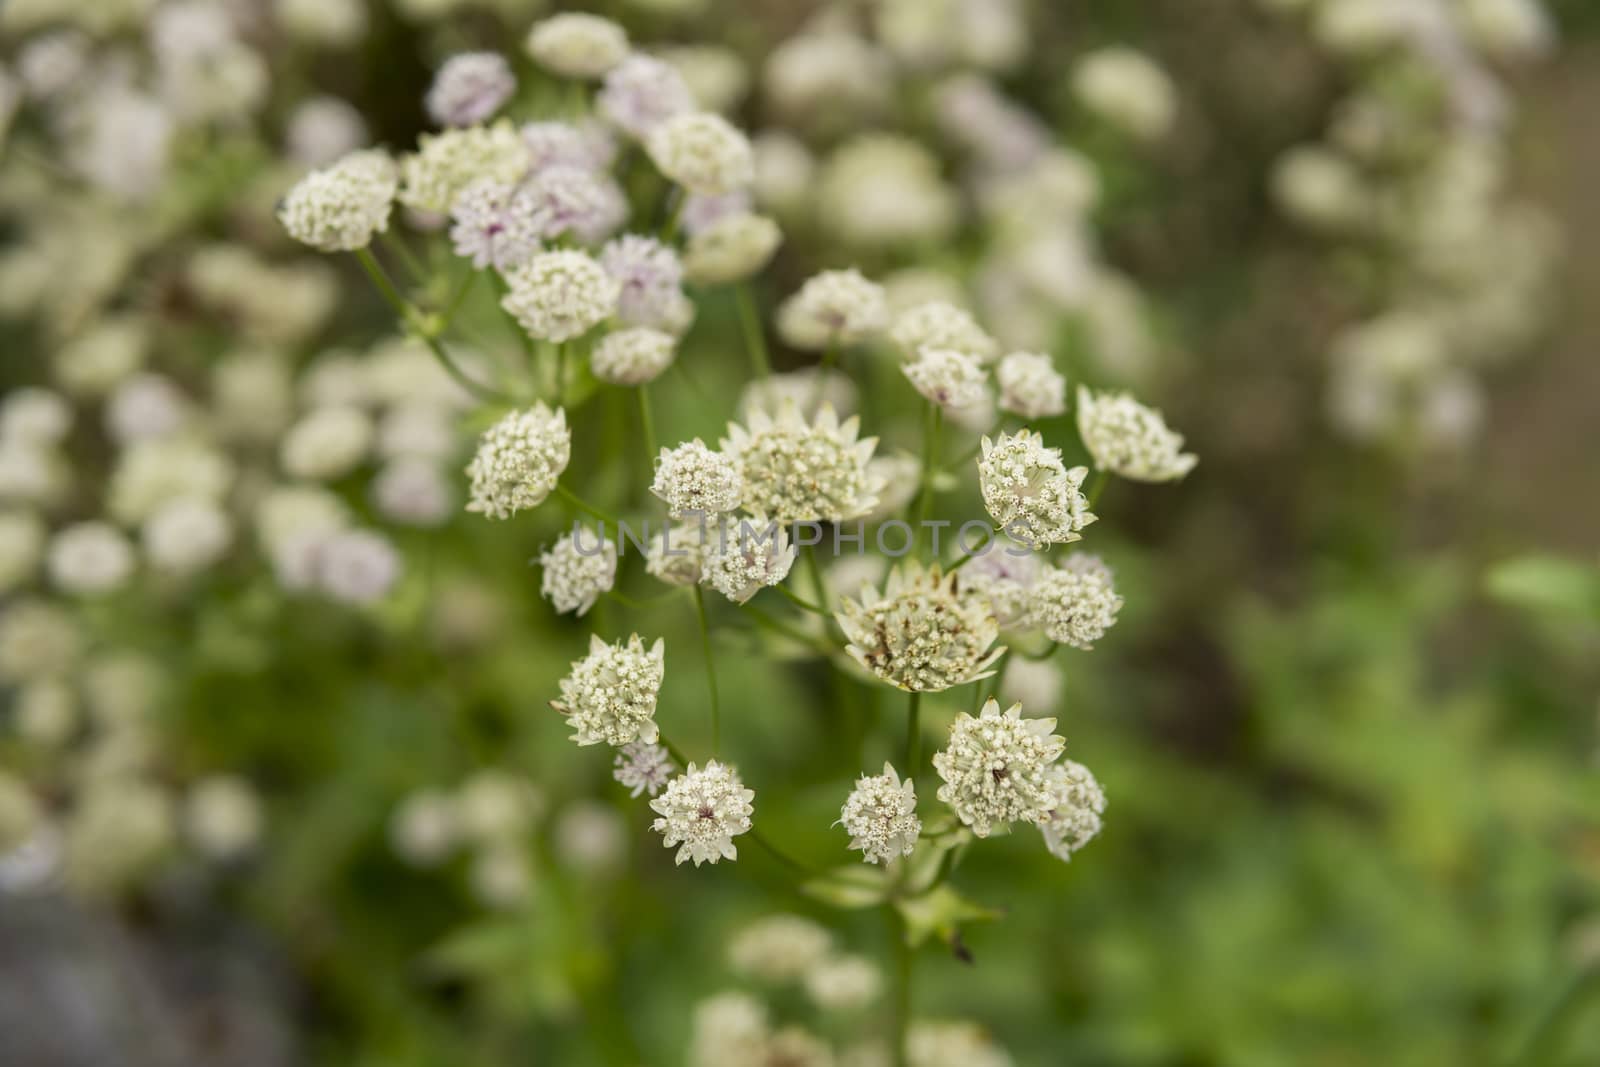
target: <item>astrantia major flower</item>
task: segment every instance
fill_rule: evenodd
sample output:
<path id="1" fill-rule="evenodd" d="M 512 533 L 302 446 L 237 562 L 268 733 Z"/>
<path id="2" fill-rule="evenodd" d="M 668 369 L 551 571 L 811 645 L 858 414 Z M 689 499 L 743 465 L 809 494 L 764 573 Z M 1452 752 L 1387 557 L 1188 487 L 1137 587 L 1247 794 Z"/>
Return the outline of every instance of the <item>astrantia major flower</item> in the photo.
<path id="1" fill-rule="evenodd" d="M 796 549 L 791 545 L 787 528 L 765 518 L 751 517 L 724 521 L 717 527 L 707 529 L 702 559 L 702 583 L 711 586 L 735 603 L 745 603 L 762 588 L 778 585 L 788 576 L 796 557 Z"/>
<path id="2" fill-rule="evenodd" d="M 628 234 L 607 243 L 598 256 L 600 264 L 619 285 L 618 317 L 630 325 L 663 328 L 675 318 L 677 302 L 682 299 L 681 286 L 685 272 L 676 250 L 654 238 L 635 234 Z"/>
<path id="3" fill-rule="evenodd" d="M 884 288 L 852 269 L 823 271 L 811 277 L 780 308 L 778 319 L 779 331 L 788 343 L 798 348 L 820 350 L 836 345 L 852 345 L 872 339 L 884 329 L 888 320 L 888 306 Z"/>
<path id="4" fill-rule="evenodd" d="M 878 439 L 857 440 L 860 420 L 854 416 L 840 423 L 831 405 L 824 405 L 813 423 L 806 423 L 794 404 L 783 404 L 776 420 L 762 410 L 752 411 L 747 428 L 730 422 L 728 436 L 721 441 L 721 450 L 738 464 L 744 486 L 744 508 L 785 525 L 800 521 L 842 521 L 863 516 L 872 510 L 884 482 L 868 468 Z"/>
<path id="5" fill-rule="evenodd" d="M 1002 358 L 996 369 L 996 379 L 1000 387 L 999 405 L 1003 410 L 1031 419 L 1060 415 L 1066 410 L 1065 379 L 1055 369 L 1049 355 L 1024 352 L 1014 352 Z"/>
<path id="6" fill-rule="evenodd" d="M 279 210 L 279 219 L 294 239 L 325 252 L 351 251 L 367 247 L 376 234 L 386 231 L 398 186 L 396 166 L 387 153 L 379 150 L 364 150 L 348 154 L 330 167 L 310 173 L 291 189 Z"/>
<path id="7" fill-rule="evenodd" d="M 542 570 L 541 593 L 560 614 L 572 612 L 581 617 L 591 608 L 598 597 L 613 588 L 617 564 L 617 548 L 614 542 L 595 532 L 579 527 L 559 539 L 552 548 L 540 555 Z"/>
<path id="8" fill-rule="evenodd" d="M 1070 760 L 1064 760 L 1050 768 L 1046 779 L 1051 797 L 1051 807 L 1039 826 L 1049 852 L 1065 862 L 1100 832 L 1106 800 L 1099 783 L 1087 767 Z"/>
<path id="9" fill-rule="evenodd" d="M 451 209 L 452 224 L 450 235 L 456 254 L 472 259 L 473 267 L 507 271 L 525 263 L 540 251 L 543 223 L 533 198 L 519 187 L 492 179 L 485 179 L 471 184 L 457 197 Z"/>
<path id="10" fill-rule="evenodd" d="M 861 777 L 843 805 L 840 822 L 851 837 L 849 848 L 862 850 L 865 861 L 872 863 L 888 863 L 900 856 L 911 855 L 921 831 L 921 823 L 916 814 L 916 797 L 912 780 L 901 781 L 891 765 L 886 762 L 881 775 Z"/>
<path id="11" fill-rule="evenodd" d="M 675 858 L 678 865 L 691 858 L 698 867 L 702 862 L 737 859 L 737 850 L 732 838 L 751 830 L 754 792 L 744 787 L 736 769 L 712 759 L 702 769 L 690 762 L 685 773 L 671 781 L 662 794 L 649 804 L 659 816 L 651 827 L 662 836 L 666 848 L 680 846 Z"/>
<path id="12" fill-rule="evenodd" d="M 709 448 L 697 438 L 670 449 L 662 448 L 650 491 L 666 503 L 671 516 L 677 519 L 690 514 L 706 517 L 735 510 L 739 507 L 743 496 L 743 482 L 738 465 L 722 453 Z"/>
<path id="13" fill-rule="evenodd" d="M 823 961 L 832 950 L 833 937 L 821 924 L 804 916 L 780 913 L 758 919 L 734 934 L 727 951 L 729 965 L 738 974 L 775 984 L 796 981 L 812 968 Z"/>
<path id="14" fill-rule="evenodd" d="M 1167 427 L 1160 413 L 1138 402 L 1129 394 L 1096 394 L 1081 385 L 1077 393 L 1077 422 L 1080 434 L 1097 467 L 1136 481 L 1159 482 L 1181 479 L 1199 462 L 1195 455 L 1181 452 L 1184 438 Z"/>
<path id="15" fill-rule="evenodd" d="M 642 139 L 665 120 L 696 110 L 695 100 L 678 70 L 666 61 L 640 53 L 633 53 L 606 73 L 604 85 L 596 99 L 598 110 L 609 122 L 636 138 Z"/>
<path id="16" fill-rule="evenodd" d="M 986 365 L 998 352 L 998 344 L 965 310 L 941 300 L 931 300 L 915 306 L 899 314 L 889 328 L 889 336 L 906 358 L 914 358 L 925 348 L 946 349 L 964 353 Z"/>
<path id="17" fill-rule="evenodd" d="M 684 254 L 685 275 L 698 285 L 719 285 L 743 280 L 761 271 L 771 259 L 782 241 L 782 235 L 777 224 L 764 216 L 742 212 L 727 216 L 692 234 Z"/>
<path id="18" fill-rule="evenodd" d="M 508 414 L 483 434 L 476 453 L 466 470 L 471 480 L 471 498 L 466 510 L 505 520 L 518 511 L 537 506 L 553 491 L 570 458 L 571 437 L 562 408 L 552 411 L 541 402 L 527 410 Z"/>
<path id="19" fill-rule="evenodd" d="M 680 587 L 691 587 L 699 584 L 704 576 L 705 559 L 709 540 L 716 535 L 702 520 L 665 527 L 653 537 L 646 551 L 646 573 L 670 585 Z"/>
<path id="20" fill-rule="evenodd" d="M 1176 117 L 1177 105 L 1176 92 L 1168 75 L 1148 57 L 1126 47 L 1108 47 L 1084 56 L 1073 75 L 1072 90 L 1079 102 L 1102 119 L 1135 137 L 1145 140 L 1158 139 L 1167 133 Z"/>
<path id="21" fill-rule="evenodd" d="M 665 176 L 692 192 L 716 194 L 748 187 L 754 179 L 753 150 L 746 135 L 717 114 L 706 112 L 693 112 L 672 117 L 654 127 L 646 140 L 646 149 L 651 159 Z"/>
<path id="22" fill-rule="evenodd" d="M 611 130 L 595 120 L 586 120 L 576 125 L 567 122 L 549 120 L 527 123 L 520 127 L 519 134 L 528 154 L 530 172 L 536 174 L 547 168 L 560 165 L 573 166 L 595 172 L 606 171 L 615 160 L 617 145 Z"/>
<path id="23" fill-rule="evenodd" d="M 983 400 L 987 376 L 977 358 L 959 351 L 929 347 L 921 349 L 916 358 L 902 365 L 902 372 L 923 397 L 940 408 L 949 409 L 967 408 Z"/>
<path id="24" fill-rule="evenodd" d="M 992 543 L 962 568 L 963 581 L 969 590 L 988 601 L 1002 629 L 1023 622 L 1030 612 L 1030 594 L 1040 575 L 1042 568 L 1041 557 L 1030 550 L 1025 552 L 997 543 Z"/>
<path id="25" fill-rule="evenodd" d="M 593 244 L 603 239 L 626 221 L 628 208 L 625 196 L 613 178 L 608 174 L 578 165 L 556 164 L 537 170 L 522 187 L 534 207 L 541 236 L 550 242 L 569 233 L 582 243 Z"/>
<path id="26" fill-rule="evenodd" d="M 580 746 L 601 743 L 619 746 L 638 741 L 653 746 L 659 735 L 653 717 L 664 674 L 664 641 L 659 639 L 647 650 L 637 634 L 632 634 L 626 643 L 608 644 L 596 635 L 591 635 L 589 655 L 573 663 L 569 675 L 560 681 L 561 699 L 550 703 L 553 708 L 565 716 L 575 731 L 573 738 Z"/>
<path id="27" fill-rule="evenodd" d="M 677 769 L 667 749 L 659 744 L 637 740 L 621 745 L 615 758 L 613 776 L 616 781 L 630 790 L 630 796 L 637 797 L 644 793 L 654 797 L 665 787 Z"/>
<path id="28" fill-rule="evenodd" d="M 670 366 L 676 354 L 677 339 L 670 334 L 648 327 L 635 327 L 609 332 L 594 348 L 590 355 L 591 368 L 599 380 L 618 385 L 640 385 L 656 378 Z"/>
<path id="29" fill-rule="evenodd" d="M 562 250 L 540 254 L 510 274 L 507 280 L 510 292 L 502 299 L 502 306 L 514 316 L 532 338 L 559 343 L 580 336 L 615 313 L 621 286 L 591 257 L 580 251 Z"/>
<path id="30" fill-rule="evenodd" d="M 915 562 L 892 570 L 882 594 L 870 586 L 862 589 L 859 600 L 845 598 L 835 616 L 849 642 L 846 651 L 873 675 L 902 690 L 933 693 L 992 676 L 991 666 L 1005 650 L 992 648 L 1000 630 L 987 601 L 963 587 L 958 573 L 944 575 L 936 568 L 928 572 Z"/>
<path id="31" fill-rule="evenodd" d="M 1097 556 L 1074 552 L 1061 566 L 1048 569 L 1033 586 L 1029 593 L 1029 621 L 1041 629 L 1050 639 L 1087 651 L 1115 622 L 1123 600 L 1114 590 L 1112 571 Z"/>
<path id="32" fill-rule="evenodd" d="M 401 183 L 399 198 L 402 203 L 416 210 L 441 215 L 450 211 L 460 193 L 474 182 L 486 179 L 516 185 L 528 173 L 531 155 L 510 122 L 503 119 L 490 125 L 448 129 L 433 135 L 421 134 L 418 150 L 403 157 L 400 164 Z"/>
<path id="33" fill-rule="evenodd" d="M 987 510 L 1008 536 L 1033 547 L 1081 540 L 1080 530 L 1095 520 L 1080 489 L 1088 471 L 1084 467 L 1065 469 L 1059 449 L 1045 447 L 1041 435 L 1024 429 L 1014 434 L 1002 434 L 995 442 L 984 436 L 978 466 L 982 493 Z"/>
<path id="34" fill-rule="evenodd" d="M 67 593 L 90 596 L 108 593 L 122 586 L 132 574 L 135 564 L 133 549 L 119 530 L 107 522 L 92 520 L 74 524 L 59 531 L 49 543 L 48 568 L 53 583 Z"/>
<path id="35" fill-rule="evenodd" d="M 987 837 L 995 829 L 1019 821 L 1040 824 L 1056 806 L 1049 771 L 1064 749 L 1065 740 L 1053 733 L 1056 722 L 1053 718 L 1024 719 L 1020 703 L 1002 713 L 996 700 L 988 699 L 977 718 L 962 712 L 952 724 L 946 748 L 933 756 L 933 765 L 944 782 L 937 794 L 978 837 Z"/>
<path id="36" fill-rule="evenodd" d="M 602 77 L 628 55 L 629 47 L 625 29 L 612 20 L 586 13 L 561 13 L 542 20 L 532 27 L 526 41 L 526 49 L 534 60 L 551 72 L 571 78 L 594 79 Z"/>
<path id="37" fill-rule="evenodd" d="M 464 127 L 481 122 L 489 117 L 511 97 L 516 88 L 516 81 L 505 59 L 498 54 L 490 52 L 474 52 L 455 55 L 448 59 L 436 74 L 425 101 L 430 117 L 441 126 Z"/>

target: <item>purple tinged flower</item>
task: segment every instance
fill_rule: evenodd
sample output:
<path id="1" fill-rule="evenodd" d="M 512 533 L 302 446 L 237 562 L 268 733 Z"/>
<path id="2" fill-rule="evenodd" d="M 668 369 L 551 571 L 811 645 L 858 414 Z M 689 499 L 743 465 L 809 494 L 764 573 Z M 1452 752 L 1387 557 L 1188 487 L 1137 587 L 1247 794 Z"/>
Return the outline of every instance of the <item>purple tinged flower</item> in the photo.
<path id="1" fill-rule="evenodd" d="M 621 284 L 619 318 L 628 325 L 667 328 L 673 321 L 681 300 L 682 264 L 675 250 L 653 238 L 629 234 L 609 242 L 601 251 L 600 261 L 605 270 Z"/>
<path id="2" fill-rule="evenodd" d="M 610 122 L 636 138 L 643 138 L 658 125 L 667 119 L 696 110 L 693 94 L 677 69 L 667 62 L 645 54 L 634 53 L 608 73 L 597 101 L 600 113 Z"/>
<path id="3" fill-rule="evenodd" d="M 503 56 L 489 52 L 460 53 L 450 58 L 438 72 L 426 97 L 426 107 L 433 120 L 443 126 L 463 127 L 477 124 L 494 114 L 515 92 L 517 82 Z"/>

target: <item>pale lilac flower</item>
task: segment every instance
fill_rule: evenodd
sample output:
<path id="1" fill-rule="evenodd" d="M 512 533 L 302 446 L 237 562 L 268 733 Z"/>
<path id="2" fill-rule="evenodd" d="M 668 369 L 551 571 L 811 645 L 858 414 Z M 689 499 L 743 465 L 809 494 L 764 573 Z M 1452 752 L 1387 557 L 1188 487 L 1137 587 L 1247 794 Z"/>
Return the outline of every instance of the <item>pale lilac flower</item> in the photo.
<path id="1" fill-rule="evenodd" d="M 628 204 L 621 190 L 610 175 L 571 165 L 552 165 L 536 172 L 522 188 L 536 210 L 541 235 L 548 241 L 569 233 L 584 243 L 598 242 L 616 230 L 627 218 Z"/>
<path id="2" fill-rule="evenodd" d="M 520 129 L 520 136 L 531 160 L 530 171 L 536 174 L 551 166 L 571 166 L 596 171 L 608 169 L 616 156 L 616 145 L 609 130 L 597 122 L 587 122 L 577 125 L 559 121 L 542 121 L 525 124 Z"/>
<path id="3" fill-rule="evenodd" d="M 426 97 L 426 106 L 430 115 L 439 125 L 461 127 L 474 125 L 493 115 L 515 92 L 516 81 L 505 59 L 498 54 L 490 52 L 475 52 L 454 55 L 438 71 Z"/>
<path id="4" fill-rule="evenodd" d="M 676 251 L 653 238 L 630 233 L 610 242 L 601 250 L 600 263 L 620 285 L 619 318 L 629 325 L 663 328 L 670 326 L 681 294 L 683 267 Z"/>
<path id="5" fill-rule="evenodd" d="M 524 264 L 540 250 L 543 219 L 532 196 L 516 187 L 490 179 L 481 179 L 470 186 L 457 198 L 452 209 L 453 223 L 450 234 L 456 253 L 471 260 L 478 270 L 490 266 L 502 271 Z"/>
<path id="6" fill-rule="evenodd" d="M 667 749 L 661 745 L 640 741 L 635 741 L 622 745 L 614 762 L 614 779 L 630 790 L 630 796 L 637 797 L 645 792 L 654 798 L 678 770 Z"/>
<path id="7" fill-rule="evenodd" d="M 316 581 L 319 588 L 334 599 L 344 603 L 360 605 L 373 603 L 387 594 L 399 578 L 402 569 L 399 554 L 388 540 L 376 532 L 363 530 L 350 530 L 337 533 L 322 542 L 315 558 Z"/>
<path id="8" fill-rule="evenodd" d="M 671 64 L 649 55 L 634 52 L 607 73 L 603 87 L 597 98 L 598 110 L 608 121 L 640 140 L 666 119 L 695 110 L 695 101 L 684 79 Z"/>
<path id="9" fill-rule="evenodd" d="M 692 236 L 702 233 L 728 218 L 748 214 L 752 208 L 753 198 L 749 190 L 740 189 L 722 193 L 692 193 L 686 197 L 680 217 L 680 224 L 685 234 Z"/>

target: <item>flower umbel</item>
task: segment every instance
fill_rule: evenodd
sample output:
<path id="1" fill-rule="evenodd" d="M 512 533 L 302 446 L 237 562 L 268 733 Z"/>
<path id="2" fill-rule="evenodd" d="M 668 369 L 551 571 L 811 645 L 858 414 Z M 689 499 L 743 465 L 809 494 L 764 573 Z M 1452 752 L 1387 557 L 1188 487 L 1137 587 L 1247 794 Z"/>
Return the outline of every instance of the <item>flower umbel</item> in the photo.
<path id="1" fill-rule="evenodd" d="M 917 563 L 894 568 L 881 595 L 869 585 L 862 590 L 859 601 L 845 598 L 835 616 L 849 641 L 846 651 L 873 675 L 906 691 L 936 692 L 991 676 L 990 668 L 1005 650 L 992 648 L 1000 630 L 988 602 L 961 586 L 959 573 L 944 575 L 937 568 L 926 571 Z"/>
<path id="2" fill-rule="evenodd" d="M 995 829 L 1019 821 L 1041 823 L 1058 804 L 1050 782 L 1051 765 L 1061 756 L 1065 741 L 1053 733 L 1056 722 L 1054 718 L 1024 719 L 1020 703 L 1002 713 L 993 697 L 987 701 L 977 718 L 962 712 L 952 725 L 947 747 L 933 756 L 933 765 L 944 782 L 937 794 L 978 837 L 987 837 Z"/>
<path id="3" fill-rule="evenodd" d="M 1059 449 L 1045 448 L 1041 434 L 1023 429 L 1014 434 L 1002 434 L 995 442 L 984 436 L 977 466 L 986 509 L 1009 537 L 1033 547 L 1081 540 L 1080 530 L 1095 520 L 1080 489 L 1088 472 L 1085 467 L 1064 468 Z"/>
<path id="4" fill-rule="evenodd" d="M 1160 413 L 1138 402 L 1127 393 L 1098 395 L 1080 385 L 1077 395 L 1077 422 L 1080 434 L 1097 467 L 1133 480 L 1148 482 L 1173 481 L 1185 477 L 1199 461 L 1195 455 L 1181 452 L 1184 438 L 1167 427 Z"/>
<path id="5" fill-rule="evenodd" d="M 570 458 L 571 437 L 562 408 L 553 411 L 541 402 L 527 410 L 508 414 L 483 434 L 476 453 L 466 470 L 471 480 L 471 498 L 466 509 L 496 519 L 507 519 L 518 511 L 538 506 L 553 491 Z"/>
<path id="6" fill-rule="evenodd" d="M 709 760 L 703 769 L 690 762 L 686 772 L 669 783 L 662 795 L 651 801 L 651 808 L 661 816 L 654 820 L 652 828 L 663 835 L 663 844 L 669 848 L 680 845 L 675 859 L 678 865 L 692 858 L 698 868 L 701 863 L 738 858 L 733 838 L 751 830 L 754 792 L 744 787 L 736 770 L 716 760 Z"/>
<path id="7" fill-rule="evenodd" d="M 619 746 L 638 741 L 653 747 L 659 734 L 653 718 L 658 694 L 664 675 L 664 641 L 660 639 L 647 651 L 636 633 L 625 643 L 608 644 L 596 635 L 591 635 L 589 655 L 573 663 L 569 675 L 560 682 L 561 698 L 550 705 L 566 717 L 575 730 L 573 738 L 580 746 L 601 743 Z"/>
<path id="8" fill-rule="evenodd" d="M 886 762 L 881 775 L 861 777 L 843 805 L 840 822 L 851 837 L 849 848 L 862 850 L 864 861 L 872 863 L 888 863 L 900 856 L 911 855 L 921 831 L 921 823 L 916 814 L 916 797 L 912 780 L 901 781 L 891 765 Z"/>

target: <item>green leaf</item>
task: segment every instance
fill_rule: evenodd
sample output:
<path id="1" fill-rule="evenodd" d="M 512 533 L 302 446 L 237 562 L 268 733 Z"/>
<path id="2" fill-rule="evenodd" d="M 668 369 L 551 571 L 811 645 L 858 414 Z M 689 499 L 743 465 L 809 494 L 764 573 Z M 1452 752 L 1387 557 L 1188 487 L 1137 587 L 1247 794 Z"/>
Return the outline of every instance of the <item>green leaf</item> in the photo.
<path id="1" fill-rule="evenodd" d="M 1579 616 L 1600 622 L 1600 568 L 1552 556 L 1527 556 L 1503 562 L 1491 569 L 1485 578 L 1485 587 L 1489 595 L 1507 604 L 1528 610 L 1565 616 Z"/>
<path id="2" fill-rule="evenodd" d="M 802 891 L 813 898 L 831 906 L 843 909 L 859 909 L 882 904 L 889 898 L 891 887 L 887 872 L 879 867 L 863 863 L 839 868 L 809 881 L 802 886 Z"/>
<path id="3" fill-rule="evenodd" d="M 960 925 L 965 923 L 997 920 L 1005 915 L 1002 910 L 989 908 L 967 899 L 946 883 L 920 896 L 900 899 L 895 904 L 905 922 L 907 942 L 914 948 L 935 935 L 959 953 L 963 952 L 959 940 Z"/>

